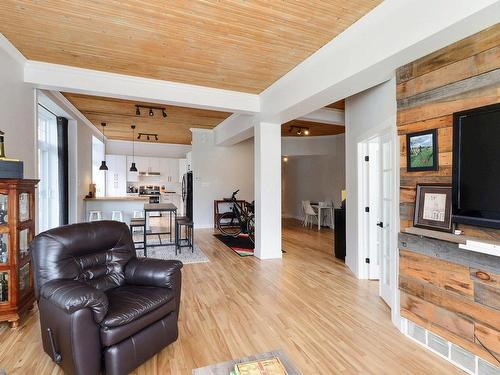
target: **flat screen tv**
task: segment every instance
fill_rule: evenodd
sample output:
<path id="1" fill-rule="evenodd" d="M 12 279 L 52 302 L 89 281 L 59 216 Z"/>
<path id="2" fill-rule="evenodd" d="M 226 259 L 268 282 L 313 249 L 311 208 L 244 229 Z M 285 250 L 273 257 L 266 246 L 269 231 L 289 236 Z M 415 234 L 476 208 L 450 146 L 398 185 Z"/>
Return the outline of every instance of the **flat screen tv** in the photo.
<path id="1" fill-rule="evenodd" d="M 454 113 L 453 124 L 453 174 L 452 197 L 452 222 L 500 229 L 500 104 L 496 104 L 461 112 Z"/>

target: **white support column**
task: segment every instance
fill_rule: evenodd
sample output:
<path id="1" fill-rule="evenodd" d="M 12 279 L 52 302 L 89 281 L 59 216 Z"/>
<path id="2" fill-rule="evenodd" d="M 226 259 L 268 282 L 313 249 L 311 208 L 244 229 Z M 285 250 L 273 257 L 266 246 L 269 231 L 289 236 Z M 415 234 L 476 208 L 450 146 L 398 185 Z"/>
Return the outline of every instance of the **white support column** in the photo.
<path id="1" fill-rule="evenodd" d="M 255 143 L 255 239 L 255 256 L 261 259 L 274 259 L 282 257 L 281 222 L 281 124 L 260 122 L 255 125 L 254 139 Z"/>

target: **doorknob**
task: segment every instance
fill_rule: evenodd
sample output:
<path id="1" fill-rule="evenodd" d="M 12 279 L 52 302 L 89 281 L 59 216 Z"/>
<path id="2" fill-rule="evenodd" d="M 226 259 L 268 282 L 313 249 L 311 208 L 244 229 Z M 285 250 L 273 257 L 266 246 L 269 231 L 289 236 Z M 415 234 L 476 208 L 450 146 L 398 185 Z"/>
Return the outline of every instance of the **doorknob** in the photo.
<path id="1" fill-rule="evenodd" d="M 383 222 L 377 222 L 377 224 L 375 224 L 381 228 L 383 228 L 384 227 Z"/>

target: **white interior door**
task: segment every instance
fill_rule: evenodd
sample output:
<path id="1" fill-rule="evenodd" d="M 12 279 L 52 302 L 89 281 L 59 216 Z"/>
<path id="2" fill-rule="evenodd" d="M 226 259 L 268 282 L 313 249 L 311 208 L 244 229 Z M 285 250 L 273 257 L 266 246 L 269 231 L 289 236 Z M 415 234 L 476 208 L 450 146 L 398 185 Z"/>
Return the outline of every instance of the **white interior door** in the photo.
<path id="1" fill-rule="evenodd" d="M 379 296 L 390 306 L 392 306 L 391 299 L 391 280 L 390 276 L 391 268 L 391 236 L 394 229 L 393 206 L 393 190 L 392 192 L 394 174 L 393 167 L 393 153 L 390 133 L 386 133 L 380 137 L 380 165 L 379 182 L 380 190 L 379 199 L 380 211 L 379 209 L 380 219 L 378 226 L 378 239 L 379 249 L 380 271 Z"/>
<path id="2" fill-rule="evenodd" d="M 367 191 L 368 197 L 368 206 L 369 208 L 367 224 L 367 230 L 369 254 L 369 264 L 368 262 L 369 279 L 377 281 L 380 277 L 380 245 L 381 247 L 379 232 L 377 224 L 380 222 L 380 212 L 381 208 L 380 201 L 380 163 L 381 158 L 380 147 L 380 139 L 377 137 L 368 141 L 367 146 L 368 154 L 369 158 L 367 172 L 367 181 L 368 187 Z"/>

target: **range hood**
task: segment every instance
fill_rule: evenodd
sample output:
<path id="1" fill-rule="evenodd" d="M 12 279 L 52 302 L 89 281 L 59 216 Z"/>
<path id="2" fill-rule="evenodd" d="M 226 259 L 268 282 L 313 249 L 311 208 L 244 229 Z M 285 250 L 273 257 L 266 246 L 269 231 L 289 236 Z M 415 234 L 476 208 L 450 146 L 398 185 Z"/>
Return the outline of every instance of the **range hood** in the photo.
<path id="1" fill-rule="evenodd" d="M 161 175 L 160 172 L 139 172 L 139 176 L 159 176 Z"/>

